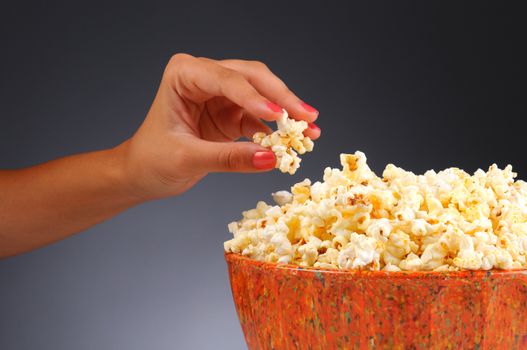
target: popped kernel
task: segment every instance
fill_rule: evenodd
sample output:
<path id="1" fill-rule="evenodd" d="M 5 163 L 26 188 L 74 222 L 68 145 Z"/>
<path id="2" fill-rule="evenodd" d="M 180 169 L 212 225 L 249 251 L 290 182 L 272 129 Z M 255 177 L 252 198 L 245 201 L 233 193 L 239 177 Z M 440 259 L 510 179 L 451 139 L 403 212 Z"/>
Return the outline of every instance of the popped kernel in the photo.
<path id="1" fill-rule="evenodd" d="M 309 127 L 306 121 L 299 121 L 289 118 L 286 110 L 284 108 L 283 114 L 277 122 L 277 130 L 269 135 L 261 132 L 253 134 L 253 142 L 270 149 L 275 153 L 276 159 L 276 166 L 274 166 L 284 173 L 294 174 L 300 166 L 301 158 L 297 155 L 312 151 L 314 146 L 313 142 L 310 138 L 303 135 L 303 131 Z"/>

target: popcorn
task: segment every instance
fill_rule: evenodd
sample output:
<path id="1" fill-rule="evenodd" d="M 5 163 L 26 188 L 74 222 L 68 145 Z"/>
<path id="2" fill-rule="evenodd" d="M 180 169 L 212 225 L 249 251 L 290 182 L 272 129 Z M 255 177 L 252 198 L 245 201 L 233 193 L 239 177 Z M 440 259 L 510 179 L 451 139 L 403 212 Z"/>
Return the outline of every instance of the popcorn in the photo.
<path id="1" fill-rule="evenodd" d="M 277 122 L 278 129 L 270 135 L 260 132 L 253 134 L 253 141 L 263 147 L 270 148 L 276 154 L 276 166 L 281 172 L 285 173 L 294 174 L 299 167 L 301 160 L 298 154 L 302 154 L 313 151 L 313 142 L 310 138 L 303 135 L 303 131 L 307 129 L 308 125 L 306 121 L 298 121 L 288 118 L 288 112 L 283 109 L 283 115 Z"/>
<path id="2" fill-rule="evenodd" d="M 501 170 L 495 165 L 490 166 L 487 172 L 478 169 L 472 176 L 456 167 L 437 172 L 431 170 L 422 175 L 416 175 L 390 164 L 385 169 L 381 178 L 371 171 L 362 152 L 341 155 L 342 170 L 325 168 L 323 181 L 311 182 L 308 178 L 292 186 L 290 191 L 278 191 L 272 195 L 277 205 L 272 206 L 260 201 L 255 208 L 244 212 L 241 220 L 227 225 L 234 238 L 224 243 L 224 251 L 242 254 L 256 260 L 326 269 L 341 269 L 381 270 L 390 272 L 427 270 L 432 271 L 479 270 L 527 268 L 527 183 L 521 180 L 515 181 L 516 174 L 510 165 Z M 289 132 L 295 127 L 282 125 L 282 129 Z"/>
<path id="3" fill-rule="evenodd" d="M 279 191 L 271 194 L 273 199 L 278 205 L 283 206 L 286 204 L 291 203 L 293 199 L 293 195 L 290 192 L 286 191 Z"/>
<path id="4" fill-rule="evenodd" d="M 402 260 L 399 266 L 402 270 L 407 270 L 414 271 L 421 270 L 423 266 L 423 264 L 421 260 L 416 254 L 412 253 L 411 253 L 403 260 Z"/>

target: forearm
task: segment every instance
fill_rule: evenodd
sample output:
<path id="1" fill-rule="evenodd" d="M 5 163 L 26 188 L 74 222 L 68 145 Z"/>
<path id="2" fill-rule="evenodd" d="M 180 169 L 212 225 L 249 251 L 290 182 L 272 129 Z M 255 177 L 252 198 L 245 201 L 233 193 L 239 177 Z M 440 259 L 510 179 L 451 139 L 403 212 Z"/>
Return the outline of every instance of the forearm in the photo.
<path id="1" fill-rule="evenodd" d="M 124 165 L 125 157 L 125 146 L 122 145 L 113 149 L 70 156 L 32 167 L 18 170 L 0 171 L 0 258 L 24 252 L 53 242 L 85 229 L 107 219 L 140 202 L 131 192 Z"/>

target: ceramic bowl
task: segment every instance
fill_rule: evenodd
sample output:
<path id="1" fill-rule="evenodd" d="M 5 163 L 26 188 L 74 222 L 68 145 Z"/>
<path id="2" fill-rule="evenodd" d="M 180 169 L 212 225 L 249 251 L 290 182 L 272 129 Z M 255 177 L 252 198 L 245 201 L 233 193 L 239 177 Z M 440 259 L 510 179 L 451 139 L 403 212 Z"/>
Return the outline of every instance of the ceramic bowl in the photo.
<path id="1" fill-rule="evenodd" d="M 236 254 L 225 254 L 234 301 L 249 350 L 385 349 L 527 349 L 527 270 L 503 271 L 415 272 L 391 272 L 340 271 L 308 269 L 297 266 L 259 262 Z"/>

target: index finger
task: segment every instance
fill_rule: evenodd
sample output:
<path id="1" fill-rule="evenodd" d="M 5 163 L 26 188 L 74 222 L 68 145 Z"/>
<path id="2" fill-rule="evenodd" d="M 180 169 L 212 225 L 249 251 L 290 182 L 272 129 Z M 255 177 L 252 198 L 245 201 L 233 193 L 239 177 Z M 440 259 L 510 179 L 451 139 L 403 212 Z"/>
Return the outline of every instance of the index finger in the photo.
<path id="1" fill-rule="evenodd" d="M 299 120 L 304 120 L 308 122 L 313 122 L 317 119 L 319 112 L 313 107 L 303 101 L 292 92 L 283 81 L 274 74 L 264 63 L 257 61 L 231 60 L 216 61 L 226 67 L 238 71 L 243 74 L 259 93 L 286 109 L 292 118 Z"/>

